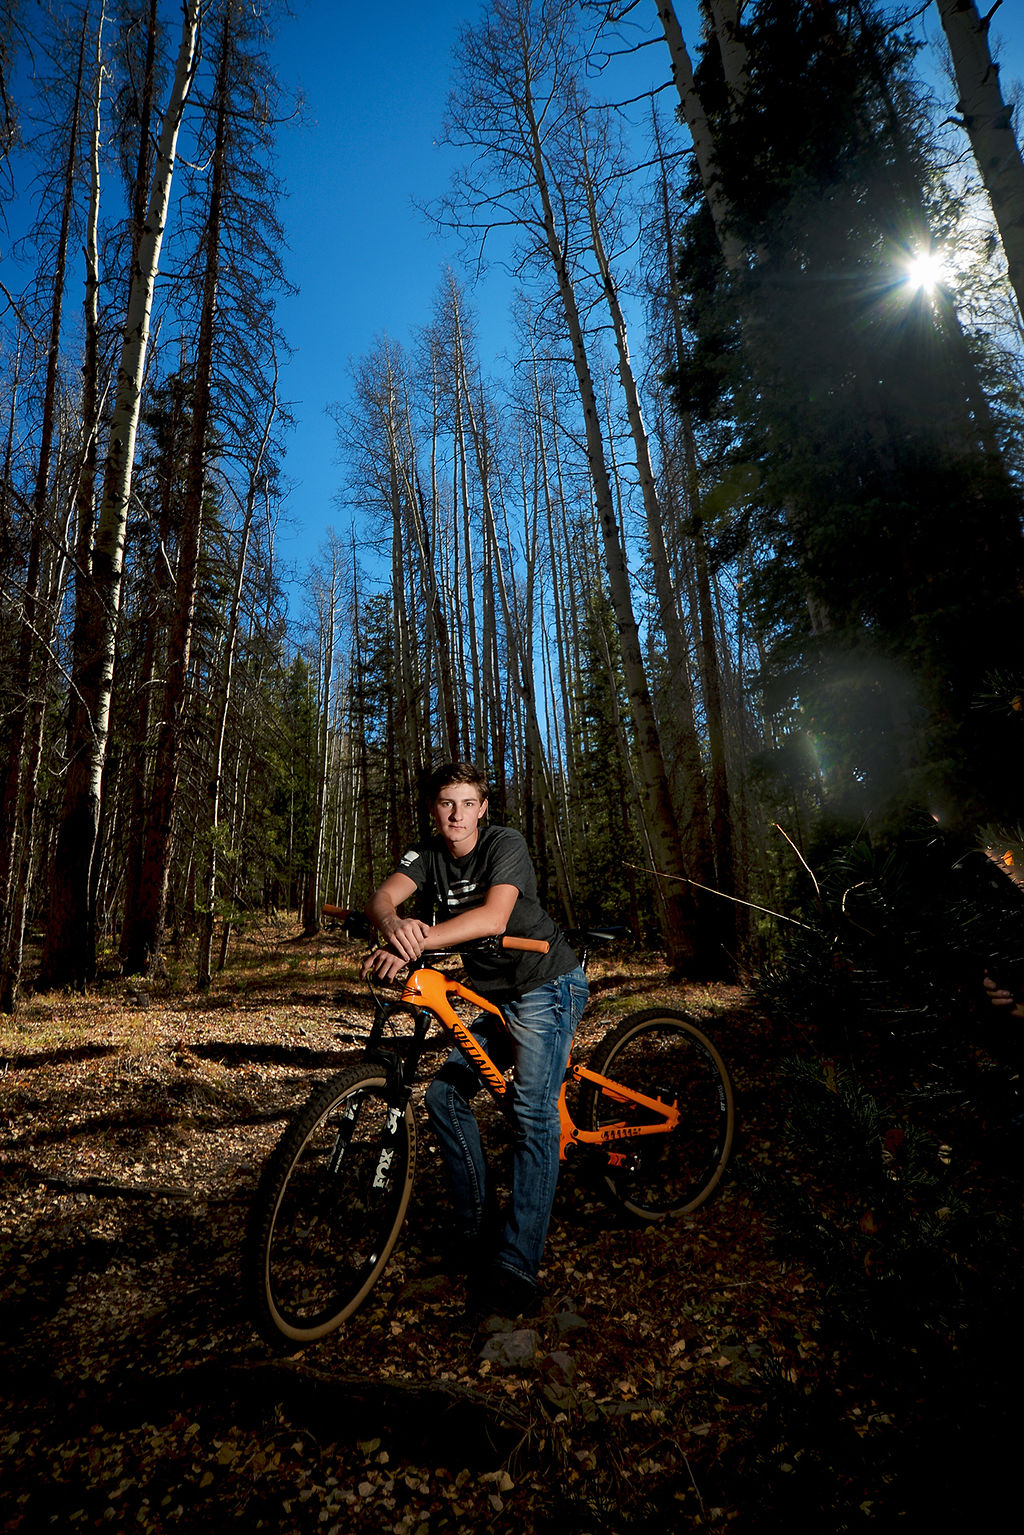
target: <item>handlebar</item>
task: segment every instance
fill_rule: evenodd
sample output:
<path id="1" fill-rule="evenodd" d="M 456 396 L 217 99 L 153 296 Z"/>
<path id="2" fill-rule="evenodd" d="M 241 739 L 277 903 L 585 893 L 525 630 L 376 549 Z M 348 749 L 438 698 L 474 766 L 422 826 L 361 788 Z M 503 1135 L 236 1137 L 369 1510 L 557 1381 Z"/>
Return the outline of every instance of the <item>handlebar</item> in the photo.
<path id="1" fill-rule="evenodd" d="M 372 927 L 362 911 L 343 907 L 324 902 L 321 906 L 321 915 L 341 923 L 346 934 L 350 937 L 358 939 L 370 939 L 374 933 Z"/>
<path id="2" fill-rule="evenodd" d="M 468 940 L 449 949 L 425 949 L 418 960 L 413 963 L 413 967 L 427 962 L 435 957 L 443 958 L 465 950 L 478 949 L 491 950 L 500 949 L 540 953 L 548 953 L 550 946 L 547 941 L 518 937 L 510 935 L 489 935 L 476 939 Z"/>
<path id="3" fill-rule="evenodd" d="M 546 941 L 508 935 L 499 935 L 492 938 L 483 938 L 455 947 L 462 948 L 494 945 L 506 950 L 532 952 L 543 954 L 549 951 L 550 945 Z M 321 907 L 321 914 L 344 923 L 351 937 L 372 937 L 372 926 L 362 912 L 324 902 Z"/>

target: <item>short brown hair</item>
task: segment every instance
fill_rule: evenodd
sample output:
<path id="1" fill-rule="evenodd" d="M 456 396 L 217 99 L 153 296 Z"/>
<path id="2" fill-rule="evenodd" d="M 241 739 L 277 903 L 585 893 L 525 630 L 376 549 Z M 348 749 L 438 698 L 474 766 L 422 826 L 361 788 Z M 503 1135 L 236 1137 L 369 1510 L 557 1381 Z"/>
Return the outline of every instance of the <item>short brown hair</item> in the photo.
<path id="1" fill-rule="evenodd" d="M 442 788 L 449 784 L 464 784 L 474 786 L 479 792 L 482 801 L 489 798 L 489 788 L 486 775 L 473 763 L 462 761 L 444 762 L 432 772 L 427 783 L 428 800 L 431 804 L 436 800 Z"/>

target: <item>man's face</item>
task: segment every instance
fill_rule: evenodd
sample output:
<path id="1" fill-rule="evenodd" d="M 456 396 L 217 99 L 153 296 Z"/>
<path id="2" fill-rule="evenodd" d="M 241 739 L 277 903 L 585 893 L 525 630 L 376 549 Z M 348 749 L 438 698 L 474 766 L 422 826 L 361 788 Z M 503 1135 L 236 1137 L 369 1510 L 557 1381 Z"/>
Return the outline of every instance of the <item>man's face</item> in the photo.
<path id="1" fill-rule="evenodd" d="M 456 783 L 443 786 L 432 806 L 432 816 L 439 832 L 453 850 L 457 852 L 469 852 L 476 843 L 478 824 L 487 811 L 487 800 L 481 798 L 478 789 L 473 785 Z"/>

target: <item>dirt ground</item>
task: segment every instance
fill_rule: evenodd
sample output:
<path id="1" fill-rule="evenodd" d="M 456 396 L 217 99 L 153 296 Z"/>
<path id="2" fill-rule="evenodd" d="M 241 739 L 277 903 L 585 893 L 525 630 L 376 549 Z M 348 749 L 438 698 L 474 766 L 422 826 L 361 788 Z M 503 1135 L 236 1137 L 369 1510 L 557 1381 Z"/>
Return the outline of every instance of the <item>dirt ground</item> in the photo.
<path id="1" fill-rule="evenodd" d="M 86 998 L 40 996 L 0 1029 L 0 1248 L 6 1366 L 0 1530 L 206 1531 L 219 1527 L 280 1532 L 394 1531 L 398 1535 L 470 1530 L 588 1532 L 774 1528 L 802 1474 L 779 1411 L 779 1399 L 829 1414 L 835 1433 L 867 1452 L 885 1425 L 872 1421 L 872 1403 L 828 1393 L 819 1337 L 822 1298 L 806 1274 L 777 1256 L 756 1193 L 759 1173 L 785 1177 L 776 1065 L 785 1046 L 739 988 L 670 986 L 661 966 L 642 956 L 596 963 L 579 1047 L 585 1052 L 622 1013 L 658 1002 L 689 1008 L 716 1041 L 735 1078 L 740 1135 L 730 1173 L 715 1200 L 691 1216 L 645 1229 L 617 1222 L 582 1178 L 567 1170 L 559 1186 L 544 1275 L 545 1309 L 518 1361 L 480 1359 L 457 1286 L 431 1269 L 448 1209 L 436 1150 L 424 1122 L 412 1212 L 392 1265 L 361 1311 L 330 1338 L 292 1358 L 275 1357 L 253 1333 L 239 1275 L 247 1209 L 261 1162 L 310 1086 L 352 1057 L 369 1022 L 368 997 L 356 977 L 357 946 L 329 935 L 308 943 L 271 931 L 251 940 L 206 999 L 168 985 L 141 994 L 113 981 Z M 835 1495 L 870 1524 L 870 1487 Z M 853 1528 L 837 1512 L 834 1523 L 790 1523 L 795 1529 Z"/>

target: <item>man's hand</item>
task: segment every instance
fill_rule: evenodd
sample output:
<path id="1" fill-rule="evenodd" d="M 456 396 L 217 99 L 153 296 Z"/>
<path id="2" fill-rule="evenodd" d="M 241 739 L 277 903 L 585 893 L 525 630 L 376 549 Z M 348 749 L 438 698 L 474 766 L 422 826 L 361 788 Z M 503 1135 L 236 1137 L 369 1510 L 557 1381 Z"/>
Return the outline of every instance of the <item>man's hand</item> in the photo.
<path id="1" fill-rule="evenodd" d="M 1019 1004 L 1011 991 L 1002 988 L 986 973 L 983 983 L 989 1002 L 996 1008 L 1008 1010 L 1007 1016 L 1018 1018 L 1024 1018 L 1024 1004 Z"/>
<path id="2" fill-rule="evenodd" d="M 407 963 L 406 958 L 389 948 L 378 948 L 366 955 L 361 964 L 360 971 L 361 978 L 365 980 L 371 972 L 383 981 L 392 981 L 398 973 Z"/>
<path id="3" fill-rule="evenodd" d="M 427 924 L 417 918 L 402 918 L 396 914 L 377 922 L 378 927 L 388 944 L 409 963 L 419 958 L 423 952 L 431 931 Z"/>

